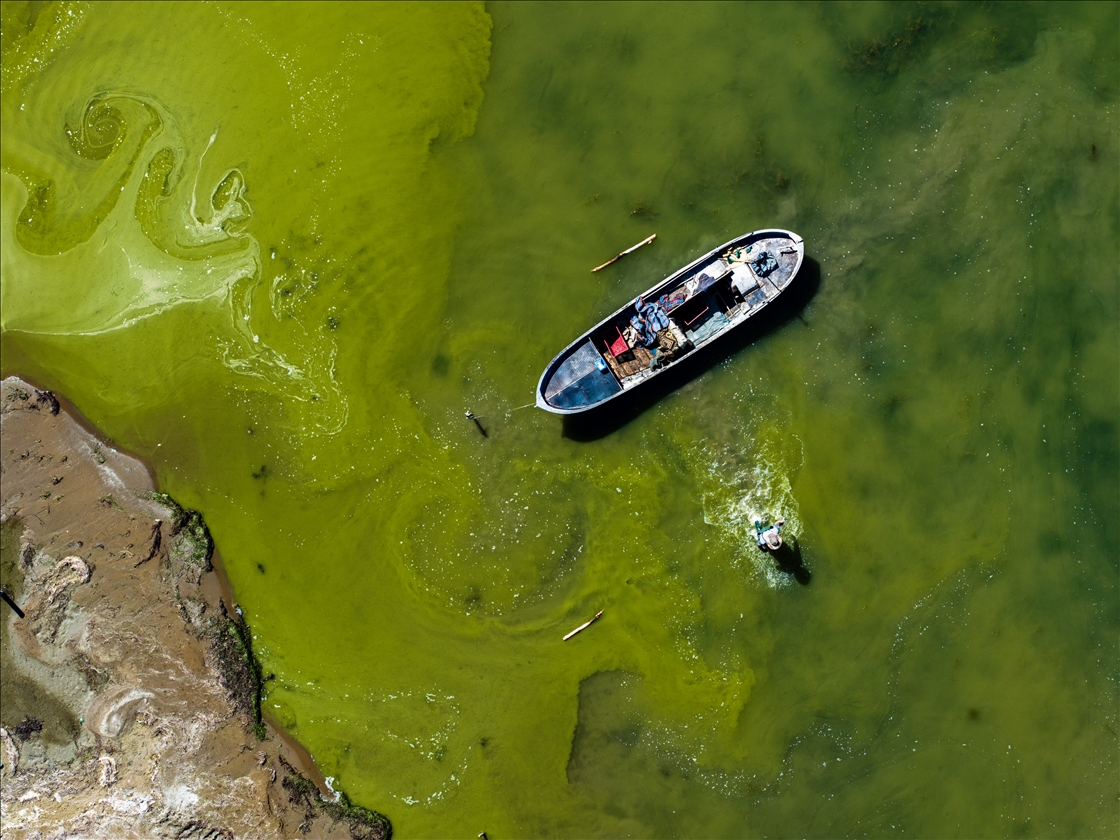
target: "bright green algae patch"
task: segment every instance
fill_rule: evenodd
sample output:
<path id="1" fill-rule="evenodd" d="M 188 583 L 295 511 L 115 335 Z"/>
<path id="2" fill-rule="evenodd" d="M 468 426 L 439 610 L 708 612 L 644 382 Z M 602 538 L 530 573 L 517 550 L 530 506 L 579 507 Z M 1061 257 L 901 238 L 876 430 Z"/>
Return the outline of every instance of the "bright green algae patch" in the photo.
<path id="1" fill-rule="evenodd" d="M 368 6 L 33 6 L 3 6 L 3 365 L 64 391 L 116 440 L 153 459 L 166 492 L 206 515 L 273 681 L 262 706 L 301 740 L 355 801 L 386 813 L 402 836 L 772 835 L 1106 835 L 1115 834 L 1118 443 L 1117 7 L 955 6 L 500 6 Z M 798 230 L 820 267 L 820 289 L 801 319 L 732 356 L 615 433 L 589 443 L 561 438 L 559 420 L 526 407 L 541 368 L 569 340 L 671 269 L 740 232 L 770 224 Z M 753 548 L 753 515 L 784 514 L 813 578 L 802 588 Z M 658 242 L 597 276 L 587 270 L 656 230 Z M 602 608 L 605 618 L 568 643 L 559 638 Z M 462 416 L 467 408 L 481 415 L 487 438 Z"/>

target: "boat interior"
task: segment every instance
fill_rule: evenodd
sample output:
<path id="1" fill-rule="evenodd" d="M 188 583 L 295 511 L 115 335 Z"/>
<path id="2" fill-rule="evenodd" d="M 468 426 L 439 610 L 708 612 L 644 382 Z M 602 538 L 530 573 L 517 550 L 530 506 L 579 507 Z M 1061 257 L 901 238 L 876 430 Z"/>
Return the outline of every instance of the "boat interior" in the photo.
<path id="1" fill-rule="evenodd" d="M 787 237 L 752 234 L 731 243 L 721 251 L 674 275 L 591 331 L 584 340 L 576 343 L 543 382 L 541 395 L 552 408 L 580 410 L 599 403 L 655 374 L 658 370 L 708 342 L 757 311 L 786 287 L 796 271 L 800 256 L 794 241 Z"/>
<path id="2" fill-rule="evenodd" d="M 785 287 L 797 265 L 797 251 L 789 239 L 773 238 L 729 247 L 723 254 L 708 262 L 672 278 L 645 298 L 626 308 L 591 334 L 591 342 L 624 388 L 633 386 L 662 366 L 706 342 L 759 308 Z"/>

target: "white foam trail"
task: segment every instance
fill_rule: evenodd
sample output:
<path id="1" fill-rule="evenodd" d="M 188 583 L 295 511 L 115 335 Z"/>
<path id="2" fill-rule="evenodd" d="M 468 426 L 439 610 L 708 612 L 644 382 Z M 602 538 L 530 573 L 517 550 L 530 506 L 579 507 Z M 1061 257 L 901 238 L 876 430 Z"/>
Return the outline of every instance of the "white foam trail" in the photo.
<path id="1" fill-rule="evenodd" d="M 791 485 L 791 476 L 801 464 L 801 441 L 794 436 L 784 436 L 778 441 L 769 440 L 764 431 L 744 432 L 740 435 L 743 440 L 754 440 L 748 451 L 715 453 L 705 446 L 699 456 L 706 459 L 712 484 L 704 496 L 704 521 L 717 529 L 752 573 L 773 588 L 789 585 L 791 576 L 780 571 L 769 554 L 758 549 L 755 521 L 770 522 L 784 518 L 783 534 L 794 540 L 803 532 L 799 506 Z M 789 455 L 783 450 L 797 450 Z"/>

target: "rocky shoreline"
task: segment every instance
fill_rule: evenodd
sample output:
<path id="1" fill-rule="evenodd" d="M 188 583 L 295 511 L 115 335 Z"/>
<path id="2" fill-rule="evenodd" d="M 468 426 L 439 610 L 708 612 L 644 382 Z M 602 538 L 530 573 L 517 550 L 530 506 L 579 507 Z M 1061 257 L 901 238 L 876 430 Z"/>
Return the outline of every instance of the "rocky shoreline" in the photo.
<path id="1" fill-rule="evenodd" d="M 390 838 L 392 827 L 385 816 L 350 804 L 345 795 L 331 791 L 306 752 L 260 714 L 262 674 L 252 651 L 252 636 L 234 601 L 203 518 L 160 493 L 146 465 L 102 440 L 70 405 L 16 377 L 0 382 L 0 454 L 2 543 L 0 625 L 0 733 L 4 754 L 0 780 L 0 813 L 5 837 L 47 838 L 143 836 L 185 838 L 279 837 Z"/>

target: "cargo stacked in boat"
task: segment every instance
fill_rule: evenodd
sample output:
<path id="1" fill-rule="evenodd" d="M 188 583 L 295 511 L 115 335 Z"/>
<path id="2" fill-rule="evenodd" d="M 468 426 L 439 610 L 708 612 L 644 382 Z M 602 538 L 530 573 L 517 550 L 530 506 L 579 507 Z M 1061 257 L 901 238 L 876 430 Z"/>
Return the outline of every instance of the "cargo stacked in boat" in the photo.
<path id="1" fill-rule="evenodd" d="M 560 414 L 576 414 L 602 405 L 660 373 L 757 314 L 786 289 L 799 270 L 804 257 L 804 240 L 790 231 L 769 228 L 741 236 L 712 251 L 667 278 L 605 319 L 562 351 L 546 368 L 537 387 L 536 405 L 547 411 Z"/>

